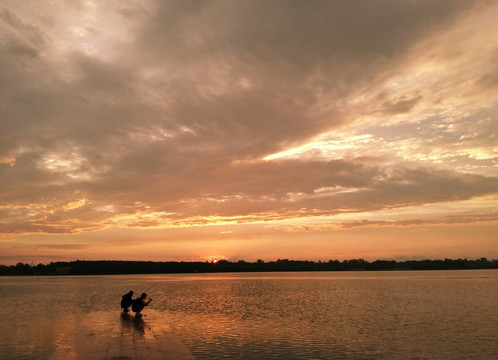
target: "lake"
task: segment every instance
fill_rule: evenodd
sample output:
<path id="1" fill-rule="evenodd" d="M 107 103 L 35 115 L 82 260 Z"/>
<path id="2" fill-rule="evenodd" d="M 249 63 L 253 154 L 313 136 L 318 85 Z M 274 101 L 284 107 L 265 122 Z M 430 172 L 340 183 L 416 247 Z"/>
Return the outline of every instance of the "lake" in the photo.
<path id="1" fill-rule="evenodd" d="M 0 325 L 0 359 L 48 359 L 55 350 L 56 344 L 64 334 L 71 333 L 83 316 L 101 311 L 115 311 L 119 323 L 121 296 L 133 289 L 137 296 L 145 290 L 153 300 L 149 308 L 164 316 L 171 328 L 197 359 L 494 359 L 498 359 L 498 270 L 462 270 L 456 271 L 320 272 L 264 273 L 244 273 L 108 276 L 0 277 L 1 320 Z"/>

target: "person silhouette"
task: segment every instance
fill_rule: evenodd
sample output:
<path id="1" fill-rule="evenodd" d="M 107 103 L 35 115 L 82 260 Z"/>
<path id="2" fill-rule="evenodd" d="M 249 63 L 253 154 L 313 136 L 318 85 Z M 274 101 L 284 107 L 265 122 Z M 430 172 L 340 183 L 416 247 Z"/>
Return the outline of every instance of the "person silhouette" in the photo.
<path id="1" fill-rule="evenodd" d="M 123 312 L 127 313 L 130 310 L 128 309 L 131 305 L 132 307 L 132 301 L 133 303 L 132 297 L 134 293 L 133 291 L 129 291 L 128 293 L 122 296 L 121 305 L 122 310 L 123 308 Z"/>
<path id="2" fill-rule="evenodd" d="M 148 305 L 151 301 L 153 299 L 149 299 L 148 301 L 145 300 L 147 296 L 147 294 L 142 292 L 141 297 L 140 297 L 132 301 L 132 310 L 136 313 L 135 316 L 136 317 L 141 317 L 142 315 L 140 312 L 142 311 L 144 307 Z"/>

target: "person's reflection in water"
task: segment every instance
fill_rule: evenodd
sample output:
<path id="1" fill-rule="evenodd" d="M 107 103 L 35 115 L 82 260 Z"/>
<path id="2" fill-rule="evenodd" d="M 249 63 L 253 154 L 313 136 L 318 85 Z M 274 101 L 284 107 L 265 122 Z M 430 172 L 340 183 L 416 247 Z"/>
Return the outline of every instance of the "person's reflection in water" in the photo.
<path id="1" fill-rule="evenodd" d="M 145 331 L 144 322 L 141 318 L 133 317 L 135 318 L 132 318 L 133 327 L 136 332 L 141 335 L 145 335 Z"/>
<path id="2" fill-rule="evenodd" d="M 133 319 L 128 313 L 126 313 L 122 312 L 120 317 L 121 319 L 121 323 L 123 328 L 131 329 L 131 323 Z"/>
<path id="3" fill-rule="evenodd" d="M 144 336 L 145 332 L 145 324 L 144 319 L 131 316 L 127 313 L 121 313 L 120 317 L 121 321 L 122 328 L 127 330 L 128 331 L 132 330 L 142 336 Z"/>

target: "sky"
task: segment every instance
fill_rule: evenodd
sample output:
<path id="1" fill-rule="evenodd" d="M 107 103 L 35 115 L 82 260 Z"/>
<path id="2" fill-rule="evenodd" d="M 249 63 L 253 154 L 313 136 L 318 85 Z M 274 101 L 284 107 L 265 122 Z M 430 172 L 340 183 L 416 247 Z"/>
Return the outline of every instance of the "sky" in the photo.
<path id="1" fill-rule="evenodd" d="M 353 259 L 498 258 L 498 2 L 445 0 L 418 1 L 366 0 L 362 1 L 326 0 L 161 1 L 157 0 L 71 1 L 0 0 L 0 264 L 39 263 L 85 259 L 180 261 L 242 260 L 246 261 L 286 259 L 306 260 Z"/>

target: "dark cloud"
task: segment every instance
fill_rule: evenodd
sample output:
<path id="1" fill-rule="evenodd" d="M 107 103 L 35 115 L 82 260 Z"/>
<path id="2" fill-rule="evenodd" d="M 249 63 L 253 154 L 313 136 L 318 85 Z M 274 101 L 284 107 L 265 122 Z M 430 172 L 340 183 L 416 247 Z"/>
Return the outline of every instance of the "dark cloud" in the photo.
<path id="1" fill-rule="evenodd" d="M 443 27 L 463 11 L 472 7 L 466 1 L 424 1 L 400 3 L 386 1 L 381 4 L 373 1 L 358 3 L 346 3 L 342 1 L 315 1 L 311 2 L 293 1 L 240 1 L 235 4 L 225 1 L 187 1 L 180 4 L 173 2 L 161 2 L 152 18 L 145 25 L 138 42 L 152 58 L 156 57 L 160 60 L 176 59 L 178 63 L 189 63 L 207 57 L 219 56 L 219 52 L 233 55 L 226 59 L 256 60 L 256 65 L 273 67 L 281 63 L 303 71 L 318 63 L 327 63 L 341 60 L 345 63 L 358 62 L 374 62 L 379 58 L 389 59 L 398 54 L 402 54 L 416 39 Z M 282 73 L 289 68 L 274 68 Z"/>
<path id="2" fill-rule="evenodd" d="M 117 176 L 115 186 L 101 184 L 95 181 L 87 189 L 85 196 L 98 201 L 79 205 L 75 209 L 66 203 L 51 206 L 49 214 L 41 206 L 38 213 L 28 217 L 28 209 L 20 210 L 15 221 L 12 211 L 5 216 L 12 219 L 11 223 L 3 228 L 4 232 L 27 232 L 72 233 L 103 228 L 113 223 L 113 216 L 120 215 L 139 215 L 138 220 L 127 222 L 128 226 L 139 227 L 150 227 L 169 224 L 179 225 L 184 218 L 187 223 L 203 224 L 206 220 L 194 220 L 198 217 L 216 216 L 229 219 L 240 216 L 240 222 L 284 219 L 290 217 L 301 217 L 321 215 L 332 215 L 353 210 L 361 212 L 450 201 L 465 200 L 475 197 L 498 192 L 496 179 L 482 176 L 461 174 L 427 168 L 412 169 L 400 168 L 393 172 L 388 168 L 373 167 L 357 162 L 340 161 L 286 161 L 246 164 L 197 172 L 169 175 L 175 179 L 175 183 L 164 181 L 168 174 L 161 176 L 157 174 L 152 179 L 143 173 L 148 179 L 146 187 L 139 179 L 127 182 Z M 106 202 L 115 205 L 113 211 L 101 211 Z M 109 188 L 109 194 L 101 191 L 105 188 Z"/>
<path id="3" fill-rule="evenodd" d="M 382 104 L 382 112 L 385 114 L 392 114 L 405 113 L 410 111 L 422 98 L 422 96 L 418 96 L 413 98 L 408 98 L 404 95 L 393 101 L 387 101 Z"/>
<path id="4" fill-rule="evenodd" d="M 485 89 L 490 89 L 488 90 L 494 91 L 498 85 L 498 49 L 496 49 L 487 60 L 486 64 L 488 71 L 482 76 L 477 80 L 477 84 Z"/>
<path id="5" fill-rule="evenodd" d="M 236 156 L 258 156 L 264 152 L 274 152 L 296 142 L 302 141 L 324 130 L 336 127 L 343 122 L 337 108 L 329 105 L 329 111 L 319 116 L 310 115 L 309 109 L 318 104 L 326 97 L 330 104 L 339 102 L 352 92 L 380 80 L 388 73 L 395 72 L 409 47 L 426 35 L 439 30 L 468 8 L 468 3 L 462 2 L 413 2 L 402 4 L 386 2 L 379 6 L 376 2 L 346 3 L 339 1 L 298 2 L 280 1 L 269 2 L 245 1 L 235 4 L 224 1 L 162 3 L 137 38 L 136 45 L 143 50 L 136 53 L 136 61 L 165 69 L 164 78 L 155 79 L 168 88 L 166 96 L 174 98 L 169 116 L 195 130 L 202 141 L 211 141 L 234 149 Z M 224 94 L 206 92 L 207 87 L 233 87 L 237 78 L 243 78 L 251 85 L 246 89 L 230 89 Z M 415 100 L 397 103 L 398 110 L 407 111 Z M 180 83 L 171 73 L 180 73 Z"/>
<path id="6" fill-rule="evenodd" d="M 0 77 L 2 85 L 0 89 L 0 204 L 4 220 L 0 225 L 3 233 L 39 232 L 70 233 L 94 230 L 115 224 L 115 217 L 153 212 L 172 214 L 130 221 L 130 226 L 149 227 L 197 216 L 253 216 L 248 219 L 273 219 L 287 216 L 332 215 L 344 208 L 371 210 L 434 202 L 460 200 L 497 192 L 495 178 L 437 170 L 430 165 L 423 169 L 395 168 L 372 159 L 348 158 L 332 160 L 261 160 L 264 156 L 301 144 L 319 134 L 353 123 L 361 112 L 355 108 L 353 99 L 402 70 L 414 45 L 449 28 L 477 4 L 464 1 L 366 2 L 323 1 L 172 1 L 143 6 L 136 18 L 130 15 L 136 7 L 116 5 L 115 13 L 132 22 L 121 42 L 90 51 L 92 41 L 75 34 L 67 51 L 55 32 L 76 31 L 63 22 L 59 30 L 56 11 L 42 10 L 41 20 L 14 2 L 0 10 Z M 413 92 L 383 94 L 377 107 L 384 116 L 409 113 L 426 101 L 426 96 Z M 101 34 L 97 25 L 82 25 L 78 31 L 96 36 Z M 494 73 L 480 80 L 481 86 L 492 86 Z M 77 13 L 84 10 L 84 4 L 66 6 Z M 79 205 L 71 205 L 82 199 L 88 201 Z"/>
<path id="7" fill-rule="evenodd" d="M 459 224 L 487 222 L 494 222 L 498 220 L 498 213 L 494 212 L 495 213 L 483 214 L 471 214 L 459 215 L 445 216 L 441 218 L 433 219 L 413 219 L 389 221 L 382 220 L 374 221 L 370 220 L 350 221 L 346 221 L 338 225 L 333 225 L 333 226 L 345 229 L 351 229 L 360 227 L 381 226 L 412 226 L 450 224 Z"/>

